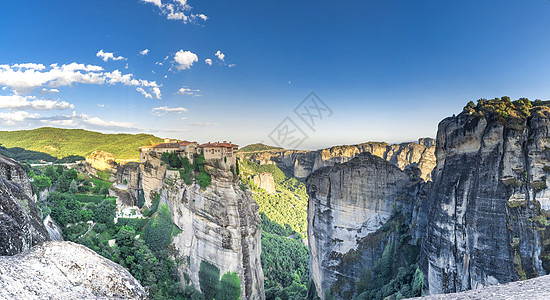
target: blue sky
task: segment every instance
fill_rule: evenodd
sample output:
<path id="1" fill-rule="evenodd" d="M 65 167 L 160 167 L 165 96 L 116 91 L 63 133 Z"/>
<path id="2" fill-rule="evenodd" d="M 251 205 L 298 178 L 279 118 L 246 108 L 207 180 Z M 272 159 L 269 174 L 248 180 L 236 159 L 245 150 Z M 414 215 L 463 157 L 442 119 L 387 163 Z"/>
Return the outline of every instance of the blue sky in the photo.
<path id="1" fill-rule="evenodd" d="M 28 129 L 46 126 L 87 129 L 105 132 L 147 132 L 158 136 L 204 141 L 229 140 L 243 145 L 255 142 L 275 143 L 269 135 L 288 116 L 308 137 L 298 148 L 312 149 L 340 144 L 351 144 L 369 141 L 404 142 L 427 136 L 434 137 L 440 119 L 461 111 L 467 101 L 508 95 L 512 98 L 550 99 L 550 1 L 540 0 L 518 1 L 387 1 L 265 1 L 137 0 L 99 1 L 3 1 L 0 6 L 0 130 Z M 313 91 L 333 111 L 309 128 L 292 110 Z"/>

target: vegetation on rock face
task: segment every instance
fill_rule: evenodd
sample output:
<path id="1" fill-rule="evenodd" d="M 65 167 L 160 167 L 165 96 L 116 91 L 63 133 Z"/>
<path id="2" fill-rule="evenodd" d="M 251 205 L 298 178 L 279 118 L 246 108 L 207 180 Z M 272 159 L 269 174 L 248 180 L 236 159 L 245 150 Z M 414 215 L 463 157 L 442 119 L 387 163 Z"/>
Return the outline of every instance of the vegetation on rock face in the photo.
<path id="1" fill-rule="evenodd" d="M 370 247 L 374 247 L 381 242 L 387 241 L 381 258 L 376 261 L 373 270 L 367 269 L 361 274 L 357 282 L 355 282 L 355 291 L 356 299 L 385 299 L 388 297 L 394 297 L 398 299 L 421 296 L 423 292 L 424 277 L 417 264 L 420 248 L 418 241 L 415 242 L 411 241 L 410 227 L 407 223 L 408 218 L 397 211 L 384 225 L 375 232 L 368 235 L 360 241 L 358 251 L 352 250 L 342 257 L 343 266 L 339 266 L 345 268 L 347 263 L 353 264 L 356 260 L 361 259 L 359 253 L 365 251 Z M 342 292 L 338 289 L 345 284 L 347 279 L 340 278 L 333 286 L 331 292 L 332 294 Z M 346 295 L 350 297 L 353 295 Z"/>
<path id="2" fill-rule="evenodd" d="M 139 158 L 138 147 L 162 142 L 162 139 L 149 134 L 105 134 L 79 129 L 63 129 L 57 128 L 45 127 L 32 130 L 10 131 L 0 131 L 0 144 L 9 148 L 16 147 L 48 154 L 54 157 L 59 158 L 75 155 L 83 157 L 87 156 L 95 150 L 103 150 L 111 153 L 118 159 L 135 159 Z"/>
<path id="3" fill-rule="evenodd" d="M 532 101 L 526 98 L 520 98 L 514 101 L 511 101 L 510 97 L 504 96 L 502 97 L 489 100 L 483 98 L 478 100 L 476 105 L 473 101 L 468 102 L 463 111 L 468 113 L 486 117 L 501 124 L 510 129 L 521 130 L 525 127 L 525 120 L 533 114 L 542 110 L 547 110 L 550 106 L 550 102 L 538 100 Z"/>
<path id="4" fill-rule="evenodd" d="M 167 248 L 171 243 L 173 234 L 176 229 L 172 221 L 172 216 L 166 204 L 162 204 L 159 209 L 157 214 L 151 218 L 147 224 L 144 229 L 144 240 L 151 250 L 156 251 L 162 250 Z"/>
<path id="5" fill-rule="evenodd" d="M 205 171 L 204 166 L 205 158 L 203 153 L 195 157 L 195 163 L 192 165 L 187 157 L 181 157 L 178 153 L 174 152 L 166 152 L 162 154 L 161 159 L 162 163 L 167 164 L 169 168 L 173 169 L 178 170 L 180 174 L 180 178 L 184 181 L 186 185 L 191 185 L 195 179 L 203 191 L 210 185 L 212 180 L 210 175 Z"/>

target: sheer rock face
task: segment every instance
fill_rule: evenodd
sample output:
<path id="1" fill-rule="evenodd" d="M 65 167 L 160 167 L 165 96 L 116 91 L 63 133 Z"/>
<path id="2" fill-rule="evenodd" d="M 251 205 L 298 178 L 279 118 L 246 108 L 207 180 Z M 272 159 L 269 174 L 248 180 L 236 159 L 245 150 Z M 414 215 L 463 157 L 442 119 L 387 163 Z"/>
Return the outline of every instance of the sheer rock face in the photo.
<path id="1" fill-rule="evenodd" d="M 18 184 L 29 198 L 34 199 L 34 193 L 31 184 L 27 175 L 23 167 L 14 160 L 0 155 L 0 176 L 11 182 Z"/>
<path id="2" fill-rule="evenodd" d="M 464 112 L 455 117 L 445 119 L 439 124 L 436 149 L 437 165 L 433 174 L 433 185 L 429 193 L 429 221 L 422 247 L 421 263 L 431 294 L 454 292 L 546 274 L 550 269 L 548 259 L 542 254 L 547 244 L 542 241 L 540 233 L 545 231 L 546 219 L 543 214 L 550 209 L 550 191 L 547 186 L 550 169 L 550 109 L 541 107 L 531 110 L 531 117 L 512 124 L 500 121 L 492 115 Z"/>
<path id="3" fill-rule="evenodd" d="M 25 186 L 31 186 L 22 167 L 13 161 L 0 156 L 0 169 L 4 170 L 0 179 L 0 255 L 13 255 L 29 249 L 33 246 L 49 239 L 48 233 L 43 224 L 35 204 L 34 200 L 30 198 L 27 191 L 17 182 L 21 182 Z M 5 160 L 9 162 L 9 165 L 4 164 Z M 15 179 L 13 182 L 7 178 Z M 2 176 L 12 176 L 6 178 Z M 17 177 L 13 176 L 17 173 Z M 26 182 L 22 180 L 26 178 Z"/>
<path id="4" fill-rule="evenodd" d="M 33 248 L 29 251 L 13 256 L 0 257 L 0 299 L 147 299 L 147 294 L 138 281 L 131 276 L 129 272 L 119 265 L 104 258 L 86 247 L 70 242 L 47 242 Z"/>
<path id="5" fill-rule="evenodd" d="M 151 151 L 144 157 L 144 161 L 140 165 L 140 171 L 139 175 L 141 184 L 139 185 L 143 190 L 145 198 L 145 205 L 150 207 L 155 197 L 156 193 L 158 193 L 163 183 L 163 179 L 166 173 L 166 165 L 161 164 L 161 153 L 157 153 L 153 151 Z"/>
<path id="6" fill-rule="evenodd" d="M 253 180 L 255 185 L 267 191 L 268 193 L 273 194 L 276 192 L 274 179 L 272 174 L 270 173 L 262 173 L 255 176 L 254 176 Z"/>
<path id="7" fill-rule="evenodd" d="M 161 194 L 160 201 L 168 205 L 173 217 L 174 223 L 183 231 L 174 237 L 173 244 L 179 258 L 186 262 L 179 267 L 180 274 L 187 273 L 196 289 L 200 289 L 199 280 L 199 269 L 202 261 L 210 262 L 219 268 L 221 274 L 231 271 L 237 273 L 241 282 L 241 299 L 265 299 L 264 290 L 264 281 L 260 258 L 261 252 L 261 222 L 258 213 L 258 206 L 249 191 L 243 191 L 238 185 L 238 177 L 231 172 L 230 165 L 219 161 L 205 161 L 205 170 L 212 176 L 212 184 L 203 191 L 196 183 L 188 186 L 180 179 L 178 172 L 167 171 L 160 187 Z M 143 187 L 147 186 L 146 180 L 147 176 L 143 176 Z"/>
<path id="8" fill-rule="evenodd" d="M 48 233 L 50 240 L 55 241 L 63 241 L 62 229 L 57 225 L 50 215 L 49 215 L 44 219 L 43 223 Z"/>
<path id="9" fill-rule="evenodd" d="M 320 169 L 312 173 L 306 181 L 309 196 L 308 213 L 308 236 L 310 251 L 310 275 L 314 281 L 319 295 L 324 298 L 324 291 L 329 290 L 336 299 L 350 299 L 354 292 L 355 281 L 366 268 L 372 269 L 376 260 L 380 258 L 386 244 L 396 238 L 390 234 L 387 239 L 375 237 L 377 230 L 390 220 L 393 211 L 397 208 L 410 219 L 419 216 L 417 205 L 424 183 L 419 177 L 420 170 L 405 172 L 394 165 L 369 153 L 364 153 L 340 165 Z"/>
<path id="10" fill-rule="evenodd" d="M 258 152 L 250 155 L 250 160 L 262 164 L 275 164 L 279 167 L 289 171 L 297 178 L 305 178 L 314 171 L 323 167 L 332 166 L 337 163 L 344 163 L 361 153 L 367 152 L 391 162 L 402 169 L 410 165 L 418 167 L 422 173 L 421 177 L 425 180 L 431 180 L 430 174 L 435 165 L 436 161 L 434 154 L 435 148 L 433 139 L 427 138 L 422 138 L 419 143 L 411 143 L 395 144 L 391 145 L 386 143 L 370 142 L 357 145 L 345 146 L 337 146 L 321 150 L 313 151 L 282 150 Z"/>

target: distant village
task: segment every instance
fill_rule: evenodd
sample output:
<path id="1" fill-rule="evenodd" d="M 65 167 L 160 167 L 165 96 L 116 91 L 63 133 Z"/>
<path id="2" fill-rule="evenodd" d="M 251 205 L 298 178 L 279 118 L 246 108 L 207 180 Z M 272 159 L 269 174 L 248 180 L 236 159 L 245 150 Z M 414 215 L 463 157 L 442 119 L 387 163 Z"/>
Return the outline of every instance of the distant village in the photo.
<path id="1" fill-rule="evenodd" d="M 149 146 L 144 146 L 139 148 L 140 156 L 140 163 L 147 160 L 146 156 L 151 150 L 158 153 L 173 152 L 177 152 L 182 158 L 187 157 L 190 162 L 194 162 L 195 154 L 199 155 L 203 152 L 205 159 L 225 159 L 227 163 L 236 164 L 236 153 L 239 146 L 226 141 L 220 142 L 210 142 L 200 145 L 196 142 L 184 141 L 173 139 L 165 138 L 163 143 L 159 143 Z"/>

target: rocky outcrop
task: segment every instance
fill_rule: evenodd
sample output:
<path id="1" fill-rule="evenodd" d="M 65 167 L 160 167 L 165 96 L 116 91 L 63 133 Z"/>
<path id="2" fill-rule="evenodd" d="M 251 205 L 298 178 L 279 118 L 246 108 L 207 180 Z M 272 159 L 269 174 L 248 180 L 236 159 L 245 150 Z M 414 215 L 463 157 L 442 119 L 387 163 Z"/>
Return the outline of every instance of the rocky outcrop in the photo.
<path id="1" fill-rule="evenodd" d="M 26 178 L 26 175 L 21 166 L 10 160 L 0 156 L 0 169 L 4 170 L 0 179 L 0 255 L 13 255 L 29 249 L 33 246 L 49 239 L 49 236 L 43 224 L 35 204 L 34 200 L 29 197 L 28 192 L 17 182 Z M 26 182 L 21 182 L 24 186 L 31 185 L 27 178 Z M 7 165 L 2 162 L 8 161 Z M 8 176 L 7 178 L 2 176 Z"/>
<path id="2" fill-rule="evenodd" d="M 396 229 L 402 222 L 410 222 L 418 216 L 418 208 L 421 204 L 423 182 L 420 178 L 420 170 L 411 168 L 406 173 L 382 158 L 364 152 L 346 163 L 320 169 L 312 173 L 306 181 L 307 190 L 310 197 L 308 207 L 308 239 L 310 250 L 310 274 L 316 286 L 318 295 L 323 299 L 327 290 L 337 299 L 351 299 L 355 291 L 355 282 L 366 269 L 372 270 L 376 261 L 382 254 L 388 243 L 397 243 L 400 239 L 400 234 Z M 411 242 L 409 250 L 418 252 L 419 246 Z"/>
<path id="3" fill-rule="evenodd" d="M 129 272 L 119 265 L 104 258 L 86 247 L 70 242 L 48 242 L 34 247 L 29 251 L 13 256 L 0 257 L 0 299 L 147 299 L 147 294 L 138 281 L 131 276 Z"/>
<path id="4" fill-rule="evenodd" d="M 274 179 L 272 174 L 270 173 L 260 173 L 262 174 L 255 175 L 253 179 L 254 184 L 260 188 L 261 188 L 267 191 L 267 192 L 271 194 L 275 194 L 276 192 Z"/>
<path id="5" fill-rule="evenodd" d="M 114 155 L 108 152 L 96 150 L 86 157 L 86 163 L 90 165 L 93 168 L 99 170 L 114 170 L 117 166 Z"/>
<path id="6" fill-rule="evenodd" d="M 87 156 L 84 166 L 84 171 L 94 176 L 104 178 L 104 176 L 108 175 L 110 176 L 109 180 L 114 181 L 114 175 L 116 171 L 118 166 L 115 160 L 114 155 L 108 152 L 104 151 L 95 150 L 91 154 Z M 99 176 L 98 172 L 101 172 L 103 176 Z"/>
<path id="7" fill-rule="evenodd" d="M 493 299 L 521 300 L 528 299 L 538 299 L 542 300 L 546 299 L 550 299 L 550 276 L 548 275 L 523 281 L 519 281 L 500 285 L 496 285 L 458 293 L 454 293 L 442 295 L 437 295 L 427 296 L 420 298 L 414 298 L 412 299 L 433 300 L 447 300 L 451 299 L 456 300 L 470 300 Z"/>
<path id="8" fill-rule="evenodd" d="M 49 215 L 44 219 L 43 223 L 48 233 L 50 240 L 55 241 L 64 241 L 63 236 L 61 228 L 57 225 L 50 215 Z"/>
<path id="9" fill-rule="evenodd" d="M 543 275 L 550 271 L 548 228 L 547 212 L 550 207 L 550 191 L 547 186 L 550 169 L 550 108 L 538 107 L 530 110 L 528 118 L 509 109 L 506 115 L 493 111 L 469 109 L 455 117 L 445 119 L 439 124 L 436 149 L 437 165 L 433 174 L 434 182 L 429 194 L 430 217 L 422 249 L 422 262 L 431 294 L 454 292 Z"/>
<path id="10" fill-rule="evenodd" d="M 355 145 L 351 145 L 337 146 L 325 149 L 314 151 L 282 150 L 274 150 L 251 153 L 240 153 L 240 155 L 260 164 L 275 164 L 280 168 L 289 171 L 294 177 L 301 178 L 305 178 L 314 171 L 320 168 L 346 162 L 361 153 L 367 152 L 384 159 L 394 164 L 402 169 L 410 165 L 418 167 L 421 171 L 421 177 L 425 180 L 431 180 L 430 174 L 436 162 L 434 154 L 435 148 L 433 139 L 427 138 L 423 138 L 417 143 L 390 144 L 377 142 L 371 142 Z"/>
<path id="11" fill-rule="evenodd" d="M 189 276 L 190 282 L 195 288 L 200 289 L 198 276 L 201 262 L 208 262 L 219 268 L 221 274 L 231 271 L 237 273 L 241 282 L 241 299 L 265 299 L 263 286 L 264 282 L 260 258 L 261 252 L 261 230 L 257 204 L 252 197 L 251 193 L 240 188 L 238 178 L 231 170 L 231 165 L 220 160 L 207 160 L 203 168 L 211 175 L 212 183 L 203 191 L 197 183 L 186 185 L 177 171 L 166 171 L 166 167 L 161 165 L 160 156 L 150 151 L 141 165 L 141 185 L 148 199 L 146 205 L 150 206 L 155 194 L 159 192 L 161 204 L 167 204 L 172 215 L 174 224 L 182 231 L 173 237 L 173 244 L 177 258 L 185 262 L 178 267 L 182 278 Z"/>
<path id="12" fill-rule="evenodd" d="M 29 198 L 34 199 L 34 193 L 31 184 L 27 175 L 23 167 L 14 160 L 0 155 L 0 176 L 9 181 L 18 184 L 22 188 L 24 192 Z"/>
<path id="13" fill-rule="evenodd" d="M 130 187 L 136 188 L 140 188 L 140 164 L 136 162 L 130 162 L 118 165 L 116 171 L 116 183 L 126 185 Z"/>
<path id="14" fill-rule="evenodd" d="M 166 165 L 161 163 L 161 154 L 153 151 L 149 151 L 146 155 L 143 156 L 143 161 L 139 164 L 140 170 L 139 177 L 141 180 L 139 186 L 143 191 L 145 198 L 145 206 L 151 206 L 152 201 L 160 190 L 161 186 L 162 186 L 166 171 Z"/>

